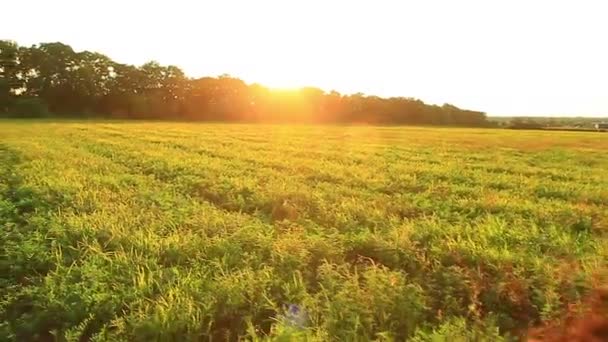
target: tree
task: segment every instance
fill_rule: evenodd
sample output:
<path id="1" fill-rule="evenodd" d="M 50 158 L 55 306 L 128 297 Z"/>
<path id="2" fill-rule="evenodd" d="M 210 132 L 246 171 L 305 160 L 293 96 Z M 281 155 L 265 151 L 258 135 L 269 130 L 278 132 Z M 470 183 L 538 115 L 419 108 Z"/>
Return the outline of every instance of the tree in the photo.
<path id="1" fill-rule="evenodd" d="M 9 107 L 15 95 L 15 90 L 22 88 L 21 82 L 18 76 L 18 46 L 13 42 L 0 40 L 0 112 L 7 112 Z"/>
<path id="2" fill-rule="evenodd" d="M 351 95 L 343 95 L 336 91 L 326 92 L 320 88 L 306 87 L 295 90 L 272 90 L 258 84 L 247 84 L 242 80 L 226 74 L 215 77 L 189 78 L 176 66 L 164 66 L 154 60 L 138 67 L 115 62 L 105 55 L 89 51 L 75 52 L 70 46 L 57 42 L 24 47 L 8 41 L 0 41 L 0 111 L 5 113 L 11 109 L 24 115 L 36 116 L 47 113 L 46 107 L 55 115 L 66 114 L 77 116 L 106 116 L 137 119 L 153 118 L 225 121 L 312 122 L 332 122 L 384 124 L 431 124 L 481 126 L 488 125 L 485 113 L 461 109 L 448 103 L 442 106 L 428 105 L 417 99 L 402 97 L 385 98 L 358 93 Z"/>

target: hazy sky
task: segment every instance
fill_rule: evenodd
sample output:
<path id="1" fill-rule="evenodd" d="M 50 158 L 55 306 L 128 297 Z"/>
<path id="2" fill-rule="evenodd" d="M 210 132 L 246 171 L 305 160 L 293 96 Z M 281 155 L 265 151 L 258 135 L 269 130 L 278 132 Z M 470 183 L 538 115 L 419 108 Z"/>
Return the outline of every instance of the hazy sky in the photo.
<path id="1" fill-rule="evenodd" d="M 0 24 L 0 39 L 12 39 L 23 45 L 54 41 L 66 43 L 78 50 L 86 49 L 101 52 L 119 62 L 137 64 L 153 59 L 165 64 L 179 65 L 190 76 L 217 75 L 227 73 L 250 82 L 257 82 L 275 87 L 316 86 L 348 93 L 359 91 L 383 96 L 412 96 L 431 103 L 449 102 L 460 107 L 486 111 L 491 115 L 608 115 L 608 1 L 574 0 L 456 0 L 381 1 L 300 0 L 144 1 L 125 0 L 117 1 L 20 0 L 3 2 Z"/>

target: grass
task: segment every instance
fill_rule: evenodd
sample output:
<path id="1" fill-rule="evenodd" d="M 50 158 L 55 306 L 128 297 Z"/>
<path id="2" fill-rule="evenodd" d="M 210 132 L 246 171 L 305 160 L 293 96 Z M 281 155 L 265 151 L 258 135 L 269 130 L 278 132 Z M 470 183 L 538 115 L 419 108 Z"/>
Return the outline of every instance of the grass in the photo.
<path id="1" fill-rule="evenodd" d="M 264 340 L 378 340 L 451 341 L 517 339 L 529 328 L 555 319 L 592 290 L 605 270 L 607 259 L 608 197 L 608 139 L 600 133 L 554 132 L 468 129 L 237 125 L 164 123 L 1 121 L 0 134 L 0 340 L 39 341 Z"/>

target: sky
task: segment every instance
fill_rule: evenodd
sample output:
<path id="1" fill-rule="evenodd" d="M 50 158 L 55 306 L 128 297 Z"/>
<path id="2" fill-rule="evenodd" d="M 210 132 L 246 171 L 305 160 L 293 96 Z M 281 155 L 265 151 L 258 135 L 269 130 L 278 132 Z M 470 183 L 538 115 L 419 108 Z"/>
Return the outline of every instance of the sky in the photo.
<path id="1" fill-rule="evenodd" d="M 490 115 L 608 116 L 608 2 L 604 0 L 411 0 L 368 0 L 221 0 L 213 1 L 119 0 L 92 1 L 80 0 L 21 0 L 4 2 L 1 7 L 4 13 L 0 22 L 0 39 L 11 39 L 22 45 L 61 41 L 76 49 L 100 52 L 119 62 L 139 65 L 150 60 L 179 66 L 191 77 L 228 75 L 274 87 L 317 86 L 328 91 L 334 89 L 344 93 L 362 92 L 369 95 L 415 97 L 429 103 L 450 103 L 462 108 L 485 111 Z"/>

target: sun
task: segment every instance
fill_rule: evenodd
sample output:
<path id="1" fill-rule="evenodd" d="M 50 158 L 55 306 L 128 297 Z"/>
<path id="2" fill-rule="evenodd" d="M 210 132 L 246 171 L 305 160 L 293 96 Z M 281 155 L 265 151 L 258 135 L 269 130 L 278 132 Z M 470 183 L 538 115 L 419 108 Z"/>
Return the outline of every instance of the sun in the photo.
<path id="1" fill-rule="evenodd" d="M 296 90 L 302 88 L 306 86 L 303 82 L 299 81 L 297 78 L 291 77 L 287 75 L 277 73 L 275 74 L 269 74 L 261 79 L 259 82 L 271 90 L 276 91 L 291 91 Z"/>

